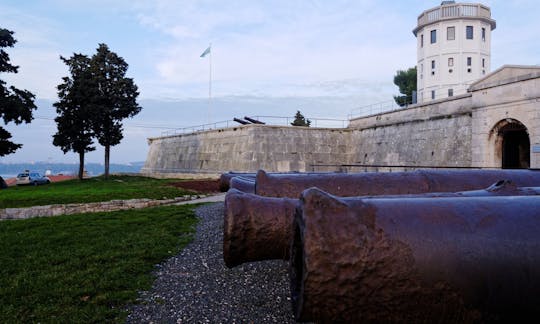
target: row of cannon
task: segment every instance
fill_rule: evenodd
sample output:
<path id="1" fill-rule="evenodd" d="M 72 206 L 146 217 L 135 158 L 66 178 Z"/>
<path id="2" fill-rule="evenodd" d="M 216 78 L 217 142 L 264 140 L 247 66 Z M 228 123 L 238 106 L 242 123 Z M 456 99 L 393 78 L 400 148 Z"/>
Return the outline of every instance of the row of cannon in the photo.
<path id="1" fill-rule="evenodd" d="M 340 173 L 298 173 L 276 174 L 261 171 L 249 174 L 224 174 L 221 179 L 222 189 L 228 189 L 225 200 L 223 252 L 225 264 L 232 267 L 248 262 L 275 259 L 288 260 L 293 310 L 297 321 L 337 322 L 503 322 L 529 319 L 540 314 L 540 172 L 525 170 L 420 170 L 408 172 L 344 174 Z"/>

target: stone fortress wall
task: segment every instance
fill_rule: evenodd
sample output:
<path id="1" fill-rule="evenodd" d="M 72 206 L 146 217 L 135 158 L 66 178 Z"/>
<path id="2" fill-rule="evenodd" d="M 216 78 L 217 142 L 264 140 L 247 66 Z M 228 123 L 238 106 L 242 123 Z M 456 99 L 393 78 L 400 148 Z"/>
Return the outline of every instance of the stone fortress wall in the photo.
<path id="1" fill-rule="evenodd" d="M 505 66 L 472 84 L 467 94 L 416 105 L 399 110 L 350 120 L 348 127 L 344 129 L 314 128 L 285 126 L 249 125 L 149 139 L 149 150 L 143 173 L 159 174 L 166 173 L 216 174 L 229 171 L 252 172 L 262 169 L 273 172 L 301 171 L 340 171 L 385 170 L 384 166 L 411 168 L 418 167 L 462 167 L 501 168 L 503 161 L 503 152 L 519 152 L 521 167 L 540 168 L 540 71 L 540 67 L 530 66 Z M 507 134 L 518 132 L 528 135 L 528 148 L 521 142 L 510 143 L 513 137 L 506 138 Z M 511 147 L 503 149 L 503 142 L 518 146 L 515 150 Z"/>

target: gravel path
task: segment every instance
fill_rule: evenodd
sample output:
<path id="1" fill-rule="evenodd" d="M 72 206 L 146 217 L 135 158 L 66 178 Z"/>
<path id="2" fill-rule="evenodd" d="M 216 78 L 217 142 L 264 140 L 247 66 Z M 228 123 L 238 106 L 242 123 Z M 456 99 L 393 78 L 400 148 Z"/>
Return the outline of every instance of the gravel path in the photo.
<path id="1" fill-rule="evenodd" d="M 156 274 L 157 278 L 151 290 L 140 294 L 141 303 L 130 309 L 130 314 L 127 319 L 127 323 L 147 323 L 151 322 L 170 323 L 294 323 L 291 307 L 287 263 L 280 261 L 253 262 L 229 270 L 224 264 L 222 254 L 223 202 L 201 206 L 197 210 L 197 214 L 200 218 L 195 240 L 178 255 L 157 266 Z"/>

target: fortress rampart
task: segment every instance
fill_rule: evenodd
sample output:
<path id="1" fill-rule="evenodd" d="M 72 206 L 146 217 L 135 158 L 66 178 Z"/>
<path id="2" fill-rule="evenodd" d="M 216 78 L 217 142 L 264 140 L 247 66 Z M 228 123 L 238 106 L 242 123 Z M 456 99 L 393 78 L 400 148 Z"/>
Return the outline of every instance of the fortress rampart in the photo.
<path id="1" fill-rule="evenodd" d="M 143 173 L 159 174 L 164 173 L 216 174 L 228 171 L 251 172 L 264 169 L 270 172 L 304 171 L 340 171 L 385 170 L 384 166 L 392 166 L 391 171 L 402 165 L 404 169 L 422 167 L 540 168 L 540 67 L 506 66 L 472 84 L 467 94 L 412 106 L 399 110 L 350 120 L 348 128 L 342 129 L 257 125 L 248 125 L 149 139 L 149 150 Z"/>

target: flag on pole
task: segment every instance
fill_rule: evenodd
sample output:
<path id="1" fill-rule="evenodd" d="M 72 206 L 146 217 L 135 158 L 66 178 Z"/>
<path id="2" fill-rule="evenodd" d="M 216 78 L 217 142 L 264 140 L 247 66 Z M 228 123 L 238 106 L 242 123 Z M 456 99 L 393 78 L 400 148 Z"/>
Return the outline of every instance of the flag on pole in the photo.
<path id="1" fill-rule="evenodd" d="M 202 58 L 209 54 L 211 51 L 211 45 L 199 56 Z"/>

